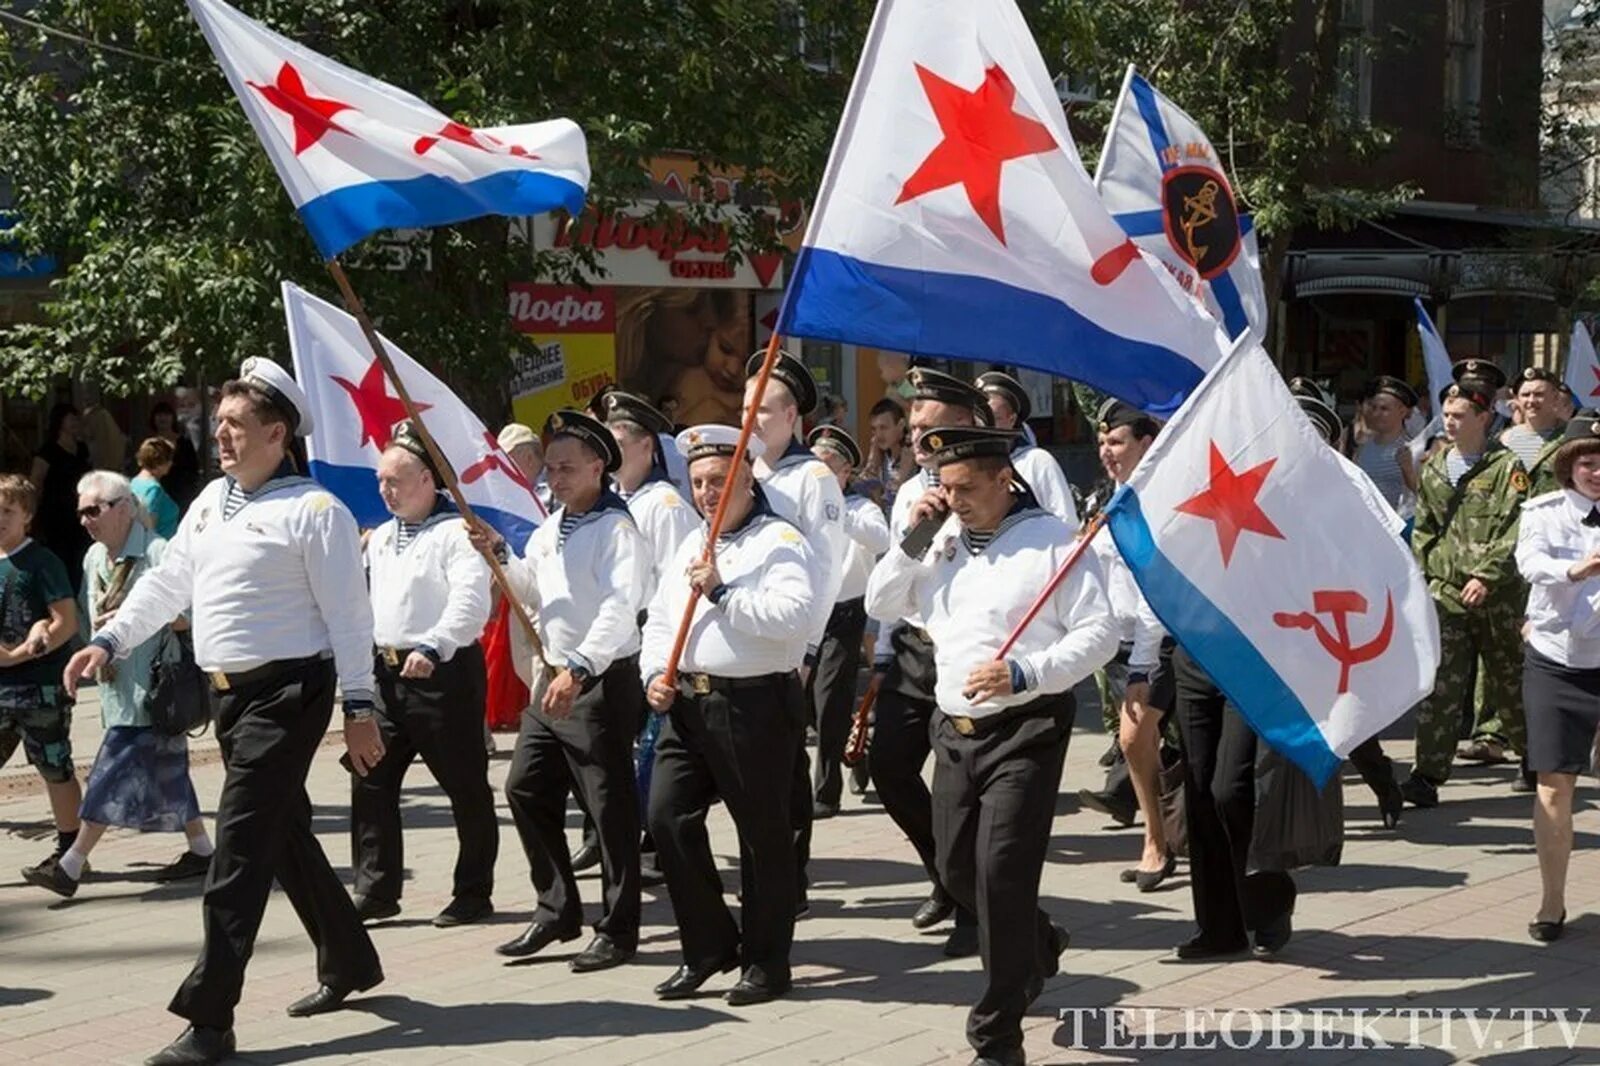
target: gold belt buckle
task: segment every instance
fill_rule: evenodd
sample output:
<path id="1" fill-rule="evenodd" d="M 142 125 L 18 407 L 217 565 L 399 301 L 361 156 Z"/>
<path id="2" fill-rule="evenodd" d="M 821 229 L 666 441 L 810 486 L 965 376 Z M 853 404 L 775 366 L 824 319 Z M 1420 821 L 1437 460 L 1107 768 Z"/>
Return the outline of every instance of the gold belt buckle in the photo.
<path id="1" fill-rule="evenodd" d="M 227 691 L 231 688 L 227 674 L 221 671 L 212 671 L 209 675 L 213 688 L 219 691 Z"/>
<path id="2" fill-rule="evenodd" d="M 972 718 L 964 716 L 952 716 L 951 720 L 953 727 L 958 734 L 965 737 L 969 737 L 975 734 L 976 730 L 975 724 Z"/>
<path id="3" fill-rule="evenodd" d="M 709 675 L 702 673 L 696 673 L 691 675 L 690 682 L 693 693 L 700 695 L 705 695 L 711 693 L 711 684 Z"/>
<path id="4" fill-rule="evenodd" d="M 383 647 L 381 650 L 385 662 L 391 667 L 397 667 L 399 664 L 399 657 L 396 649 L 392 647 Z"/>

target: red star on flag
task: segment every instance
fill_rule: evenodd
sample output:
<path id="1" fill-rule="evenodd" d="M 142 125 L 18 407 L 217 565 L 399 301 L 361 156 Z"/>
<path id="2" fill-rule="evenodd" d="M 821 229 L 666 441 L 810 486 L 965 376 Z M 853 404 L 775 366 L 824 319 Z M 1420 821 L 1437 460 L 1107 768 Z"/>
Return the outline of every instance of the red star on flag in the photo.
<path id="1" fill-rule="evenodd" d="M 1017 90 L 1005 72 L 997 66 L 988 67 L 984 81 L 971 92 L 941 78 L 917 63 L 916 70 L 944 137 L 902 187 L 896 205 L 960 182 L 974 210 L 1003 246 L 1005 239 L 999 201 L 1001 169 L 1008 160 L 1049 151 L 1058 146 L 1046 126 L 1012 109 Z"/>
<path id="2" fill-rule="evenodd" d="M 1597 382 L 1595 386 L 1591 391 L 1589 395 L 1591 398 L 1596 397 L 1600 397 L 1600 366 L 1591 366 L 1591 371 L 1596 376 Z"/>
<path id="3" fill-rule="evenodd" d="M 332 122 L 332 117 L 343 110 L 352 110 L 351 106 L 339 101 L 311 96 L 305 87 L 298 71 L 286 61 L 280 69 L 275 84 L 269 85 L 247 82 L 273 106 L 288 114 L 293 121 L 295 140 L 294 152 L 297 156 L 316 143 L 331 129 L 349 135 L 349 131 Z"/>
<path id="4" fill-rule="evenodd" d="M 362 446 L 372 441 L 380 451 L 389 446 L 392 426 L 408 417 L 405 406 L 399 399 L 388 394 L 386 378 L 381 364 L 374 358 L 358 385 L 336 375 L 329 376 L 347 392 L 358 413 L 362 428 Z M 418 413 L 431 408 L 431 404 L 417 403 Z"/>
<path id="5" fill-rule="evenodd" d="M 1259 506 L 1256 499 L 1276 459 L 1269 459 L 1242 473 L 1235 473 L 1213 441 L 1210 446 L 1210 483 L 1207 488 L 1176 507 L 1177 511 L 1214 522 L 1224 565 L 1228 567 L 1239 537 L 1247 531 L 1278 539 L 1285 538 Z"/>

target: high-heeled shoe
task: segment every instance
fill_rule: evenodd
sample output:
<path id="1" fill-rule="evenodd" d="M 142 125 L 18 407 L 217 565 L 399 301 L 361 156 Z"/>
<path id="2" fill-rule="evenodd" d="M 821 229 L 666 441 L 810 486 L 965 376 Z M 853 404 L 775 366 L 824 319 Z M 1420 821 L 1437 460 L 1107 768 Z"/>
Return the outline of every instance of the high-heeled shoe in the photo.
<path id="1" fill-rule="evenodd" d="M 1567 913 L 1563 911 L 1559 919 L 1552 921 L 1535 920 L 1528 924 L 1528 931 L 1531 938 L 1536 941 L 1545 943 L 1552 942 L 1560 938 L 1563 933 Z"/>
<path id="2" fill-rule="evenodd" d="M 1139 891 L 1145 893 L 1153 891 L 1175 872 L 1176 866 L 1176 856 L 1170 849 L 1166 855 L 1165 861 L 1159 870 L 1149 872 L 1141 870 L 1136 871 L 1134 881 Z"/>

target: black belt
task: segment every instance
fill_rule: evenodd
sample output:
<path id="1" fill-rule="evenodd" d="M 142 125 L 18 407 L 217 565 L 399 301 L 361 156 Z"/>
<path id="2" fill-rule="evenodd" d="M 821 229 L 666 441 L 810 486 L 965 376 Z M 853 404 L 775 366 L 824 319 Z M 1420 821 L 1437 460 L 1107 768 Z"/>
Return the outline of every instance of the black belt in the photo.
<path id="1" fill-rule="evenodd" d="M 704 695 L 714 692 L 727 692 L 770 687 L 794 676 L 791 672 L 776 672 L 750 677 L 727 677 L 702 673 L 684 673 L 679 675 L 678 681 L 679 691 L 686 695 Z"/>
<path id="2" fill-rule="evenodd" d="M 277 660 L 249 670 L 237 672 L 208 671 L 207 676 L 214 691 L 226 692 L 236 688 L 258 684 L 281 674 L 303 669 L 323 661 L 330 656 L 319 654 L 296 659 Z"/>
<path id="3" fill-rule="evenodd" d="M 413 647 L 403 647 L 375 646 L 374 653 L 376 658 L 391 668 L 398 669 L 402 667 L 408 656 L 417 649 Z"/>
<path id="4" fill-rule="evenodd" d="M 1060 709 L 1058 701 L 1069 694 L 1064 694 L 1042 697 L 1025 703 L 1006 708 L 996 713 L 979 717 L 952 715 L 945 716 L 956 733 L 967 738 L 984 736 L 1006 724 L 1021 718 L 1054 716 Z"/>

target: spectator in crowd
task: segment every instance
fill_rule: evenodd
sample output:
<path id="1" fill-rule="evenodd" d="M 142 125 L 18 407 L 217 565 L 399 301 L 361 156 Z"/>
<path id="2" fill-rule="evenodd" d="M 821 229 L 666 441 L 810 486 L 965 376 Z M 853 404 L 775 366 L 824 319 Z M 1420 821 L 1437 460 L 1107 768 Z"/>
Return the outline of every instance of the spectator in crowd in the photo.
<path id="1" fill-rule="evenodd" d="M 544 474 L 545 460 L 542 442 L 532 429 L 520 423 L 509 423 L 500 432 L 496 441 L 502 450 L 506 452 L 547 512 L 553 508 L 549 486 Z"/>
<path id="2" fill-rule="evenodd" d="M 179 507 L 163 486 L 162 479 L 171 471 L 177 450 L 167 439 L 154 435 L 141 443 L 136 454 L 139 473 L 131 482 L 131 490 L 144 507 L 148 524 L 161 539 L 170 539 L 175 535 L 181 513 Z"/>
<path id="3" fill-rule="evenodd" d="M 195 445 L 179 423 L 172 404 L 162 401 L 155 404 L 150 413 L 149 428 L 152 435 L 161 437 L 174 447 L 173 465 L 161 480 L 163 488 L 183 513 L 201 488 L 201 473 L 199 455 Z"/>
<path id="4" fill-rule="evenodd" d="M 59 857 L 23 871 L 25 881 L 68 898 L 77 892 L 90 853 L 110 825 L 150 832 L 185 832 L 189 847 L 173 862 L 156 873 L 158 882 L 203 876 L 209 867 L 212 845 L 204 827 L 189 770 L 186 736 L 168 736 L 155 730 L 145 704 L 152 682 L 152 668 L 170 634 L 166 627 L 100 674 L 98 687 L 104 733 L 79 810 L 80 828 L 71 846 Z M 168 542 L 147 527 L 129 480 L 112 471 L 91 471 L 78 484 L 78 517 L 94 542 L 83 560 L 86 581 L 77 606 L 93 630 L 105 625 L 140 578 L 161 562 Z"/>
<path id="5" fill-rule="evenodd" d="M 82 418 L 82 436 L 88 449 L 89 459 L 93 467 L 121 472 L 125 467 L 128 439 L 114 415 L 103 404 L 94 404 L 87 409 Z"/>
<path id="6" fill-rule="evenodd" d="M 76 482 L 90 469 L 87 449 L 81 438 L 81 419 L 77 407 L 62 401 L 50 410 L 44 444 L 35 452 L 30 478 L 37 493 L 37 504 L 31 528 L 33 537 L 56 556 L 65 567 L 74 595 L 81 585 L 83 556 L 89 545 L 89 539 L 76 519 Z"/>
<path id="7" fill-rule="evenodd" d="M 894 399 L 886 397 L 874 404 L 869 413 L 869 451 L 862 475 L 863 480 L 881 485 L 881 496 L 892 500 L 901 483 L 916 473 L 918 468 L 908 437 L 908 424 L 905 408 Z"/>
<path id="8" fill-rule="evenodd" d="M 1359 420 L 1352 438 L 1353 452 L 1350 457 L 1368 476 L 1388 503 L 1404 518 L 1409 520 L 1415 508 L 1415 496 L 1419 483 L 1419 473 L 1405 434 L 1405 423 L 1419 400 L 1415 392 L 1404 380 L 1381 374 L 1367 385 L 1359 409 Z"/>

